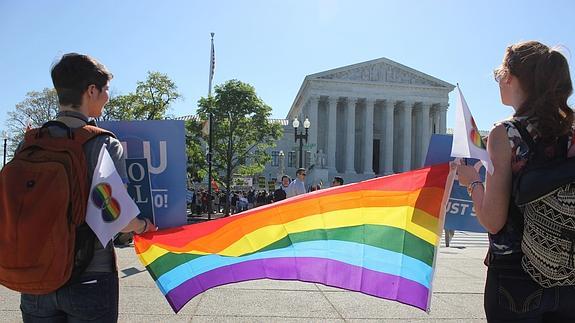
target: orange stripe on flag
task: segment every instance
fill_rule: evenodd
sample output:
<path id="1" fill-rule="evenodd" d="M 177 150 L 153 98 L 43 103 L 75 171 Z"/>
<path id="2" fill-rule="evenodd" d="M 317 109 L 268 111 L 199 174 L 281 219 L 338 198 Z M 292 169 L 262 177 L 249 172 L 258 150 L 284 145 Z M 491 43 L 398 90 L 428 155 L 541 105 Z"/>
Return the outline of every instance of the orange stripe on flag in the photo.
<path id="1" fill-rule="evenodd" d="M 226 229 L 235 228 L 239 237 L 265 226 L 287 223 L 300 218 L 331 211 L 365 207 L 385 207 L 410 206 L 423 211 L 435 218 L 438 218 L 441 205 L 436 202 L 442 199 L 446 176 L 450 167 L 446 164 L 400 174 L 379 178 L 358 183 L 314 192 L 248 211 L 240 215 L 213 222 L 209 222 L 165 230 L 144 241 L 140 244 L 139 252 L 145 252 L 152 243 L 159 246 L 167 244 L 179 248 L 185 249 L 187 245 L 199 243 L 205 239 L 210 240 L 215 238 L 212 234 L 218 235 L 217 231 L 224 226 L 232 226 Z M 228 244 L 230 237 L 221 242 L 221 246 Z M 399 189 L 408 189 L 409 191 L 399 191 Z M 185 235 L 185 239 L 178 238 Z"/>

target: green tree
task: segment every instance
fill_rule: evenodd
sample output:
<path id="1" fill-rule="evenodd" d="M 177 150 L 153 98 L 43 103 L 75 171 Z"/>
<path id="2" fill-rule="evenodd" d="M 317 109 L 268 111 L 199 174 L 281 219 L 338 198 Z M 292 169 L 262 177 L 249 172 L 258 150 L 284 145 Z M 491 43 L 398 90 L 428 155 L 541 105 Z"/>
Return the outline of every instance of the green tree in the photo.
<path id="1" fill-rule="evenodd" d="M 204 139 L 201 134 L 202 122 L 198 119 L 194 119 L 185 121 L 186 133 L 186 143 L 187 165 L 187 172 L 190 179 L 197 182 L 201 181 L 207 174 L 207 164 L 205 155 L 201 144 Z"/>
<path id="2" fill-rule="evenodd" d="M 111 94 L 110 99 L 108 103 L 105 107 L 99 120 L 134 120 L 134 107 L 138 105 L 138 99 L 136 94 L 130 93 L 126 95 L 117 95 Z"/>
<path id="3" fill-rule="evenodd" d="M 246 176 L 258 173 L 264 169 L 265 163 L 270 160 L 270 156 L 266 154 L 266 149 L 273 146 L 283 133 L 280 124 L 270 122 L 271 108 L 261 99 L 257 95 L 255 89 L 252 85 L 236 80 L 230 80 L 223 84 L 215 87 L 215 97 L 203 98 L 199 100 L 198 114 L 202 120 L 207 120 L 210 111 L 213 115 L 213 159 L 213 176 L 226 190 L 229 194 L 232 183 L 232 175 L 237 174 Z M 226 201 L 226 213 L 229 213 L 229 195 Z"/>
<path id="4" fill-rule="evenodd" d="M 135 92 L 124 95 L 113 95 L 103 112 L 101 120 L 152 120 L 165 119 L 170 104 L 177 100 L 181 97 L 174 82 L 167 75 L 157 72 L 149 72 L 146 81 L 139 81 Z M 206 161 L 201 145 L 202 140 L 201 135 L 201 122 L 198 120 L 189 120 L 185 122 L 186 135 L 187 170 L 188 176 L 191 180 L 200 181 L 204 178 L 207 173 Z"/>
<path id="5" fill-rule="evenodd" d="M 59 109 L 58 99 L 56 91 L 52 88 L 45 88 L 41 91 L 32 91 L 27 93 L 25 99 L 16 105 L 14 110 L 7 113 L 8 117 L 6 121 L 7 131 L 9 138 L 9 146 L 10 156 L 23 138 L 28 121 L 32 127 L 39 127 L 44 123 L 55 118 Z"/>
<path id="6" fill-rule="evenodd" d="M 174 82 L 166 75 L 159 72 L 148 72 L 146 81 L 137 81 L 136 92 L 123 95 L 113 96 L 110 100 L 105 109 L 101 118 L 103 120 L 156 120 L 165 119 L 167 111 L 171 104 L 181 97 Z"/>
<path id="7" fill-rule="evenodd" d="M 167 75 L 157 72 L 149 72 L 146 81 L 137 82 L 136 92 L 123 95 L 112 95 L 99 120 L 141 120 L 164 119 L 170 105 L 181 97 L 174 82 Z M 50 120 L 56 118 L 59 108 L 56 90 L 47 88 L 40 92 L 34 91 L 27 93 L 25 100 L 17 104 L 14 111 L 8 112 L 7 127 L 10 139 L 10 152 L 14 151 L 22 138 L 29 119 L 33 127 L 37 127 Z M 201 140 L 201 123 L 195 119 L 186 123 L 186 148 L 188 155 L 188 173 L 191 179 L 201 180 L 207 173 L 205 158 L 200 144 Z"/>

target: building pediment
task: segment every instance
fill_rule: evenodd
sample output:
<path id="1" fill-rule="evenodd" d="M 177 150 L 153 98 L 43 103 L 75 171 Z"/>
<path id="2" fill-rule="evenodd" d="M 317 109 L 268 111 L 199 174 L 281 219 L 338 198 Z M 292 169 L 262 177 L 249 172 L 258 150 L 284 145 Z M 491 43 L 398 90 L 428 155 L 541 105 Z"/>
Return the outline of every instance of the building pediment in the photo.
<path id="1" fill-rule="evenodd" d="M 338 68 L 315 74 L 310 75 L 306 78 L 310 80 L 317 79 L 323 79 L 341 81 L 366 82 L 366 83 L 399 84 L 433 87 L 449 88 L 453 88 L 453 85 L 398 63 L 385 58 L 381 58 L 375 60 Z"/>
<path id="2" fill-rule="evenodd" d="M 380 58 L 373 60 L 341 67 L 313 74 L 306 76 L 300 88 L 288 113 L 287 119 L 291 119 L 299 113 L 310 97 L 319 97 L 326 96 L 343 97 L 351 95 L 353 97 L 377 97 L 383 93 L 388 93 L 391 89 L 396 99 L 403 95 L 419 97 L 425 96 L 427 101 L 444 102 L 448 101 L 448 93 L 452 91 L 455 86 L 449 83 L 386 58 Z"/>

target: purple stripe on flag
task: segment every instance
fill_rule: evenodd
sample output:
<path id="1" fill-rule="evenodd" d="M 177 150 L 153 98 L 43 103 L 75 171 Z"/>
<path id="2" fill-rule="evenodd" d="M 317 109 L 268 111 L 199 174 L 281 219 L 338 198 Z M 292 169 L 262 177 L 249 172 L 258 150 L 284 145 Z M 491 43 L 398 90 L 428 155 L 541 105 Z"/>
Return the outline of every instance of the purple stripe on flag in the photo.
<path id="1" fill-rule="evenodd" d="M 308 282 L 312 282 L 359 292 L 378 297 L 395 300 L 427 311 L 429 292 L 428 288 L 416 282 L 397 276 L 379 272 L 329 259 L 319 258 L 268 258 L 248 261 L 215 269 L 191 278 L 169 292 L 166 297 L 174 311 L 178 312 L 187 302 L 197 295 L 208 289 L 218 286 L 237 282 L 267 278 L 281 280 L 298 280 Z M 194 275 L 190 271 L 190 276 Z"/>

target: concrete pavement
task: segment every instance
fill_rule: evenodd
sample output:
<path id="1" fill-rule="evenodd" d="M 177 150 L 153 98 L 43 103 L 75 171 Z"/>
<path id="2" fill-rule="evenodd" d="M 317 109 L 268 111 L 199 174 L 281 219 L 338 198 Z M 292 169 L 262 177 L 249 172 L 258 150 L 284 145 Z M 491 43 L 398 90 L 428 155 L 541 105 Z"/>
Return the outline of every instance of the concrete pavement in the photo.
<path id="1" fill-rule="evenodd" d="M 487 249 L 487 234 L 476 234 L 457 231 L 449 247 L 441 247 L 438 256 L 431 310 L 430 314 L 403 304 L 317 284 L 292 281 L 280 281 L 266 280 L 252 281 L 223 286 L 206 291 L 188 303 L 179 314 L 174 314 L 158 288 L 138 260 L 132 247 L 117 248 L 117 254 L 119 263 L 120 291 L 120 322 L 321 322 L 471 322 L 486 322 L 483 307 L 483 291 L 486 269 L 482 262 Z M 21 322 L 19 307 L 19 294 L 0 286 L 0 322 Z"/>

